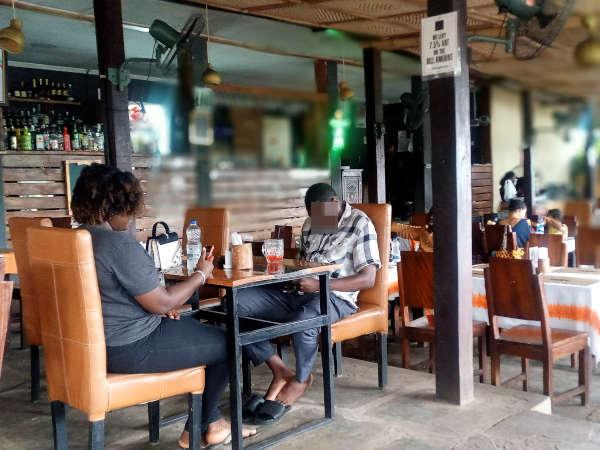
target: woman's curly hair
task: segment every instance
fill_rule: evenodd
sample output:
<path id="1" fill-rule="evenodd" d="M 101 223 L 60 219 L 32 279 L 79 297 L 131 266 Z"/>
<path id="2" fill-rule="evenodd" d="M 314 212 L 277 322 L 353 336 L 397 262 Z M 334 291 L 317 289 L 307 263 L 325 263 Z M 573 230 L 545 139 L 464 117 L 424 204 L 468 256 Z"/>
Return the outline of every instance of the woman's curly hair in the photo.
<path id="1" fill-rule="evenodd" d="M 136 215 L 142 212 L 144 207 L 143 198 L 143 192 L 139 180 L 131 173 L 101 164 L 94 163 L 83 169 L 75 185 L 71 203 L 71 207 L 75 221 L 81 224 L 93 225 L 103 223 L 120 214 Z"/>

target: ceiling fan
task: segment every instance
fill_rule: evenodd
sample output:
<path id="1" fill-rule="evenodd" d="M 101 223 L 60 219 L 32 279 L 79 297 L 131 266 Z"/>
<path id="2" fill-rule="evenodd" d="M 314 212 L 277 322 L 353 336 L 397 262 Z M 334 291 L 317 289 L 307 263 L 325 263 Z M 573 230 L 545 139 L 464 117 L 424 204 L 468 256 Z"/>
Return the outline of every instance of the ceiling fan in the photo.
<path id="1" fill-rule="evenodd" d="M 535 58 L 556 39 L 570 15 L 575 0 L 495 0 L 499 9 L 499 13 L 507 15 L 504 37 L 473 35 L 468 37 L 468 42 L 483 42 L 504 45 L 506 52 L 513 54 L 516 59 L 525 60 Z"/>
<path id="2" fill-rule="evenodd" d="M 123 90 L 130 82 L 128 67 L 130 63 L 146 63 L 153 64 L 165 75 L 173 73 L 173 63 L 181 52 L 189 48 L 192 42 L 192 38 L 200 36 L 205 26 L 205 19 L 203 14 L 193 14 L 188 19 L 181 30 L 182 31 L 178 31 L 160 19 L 155 19 L 152 23 L 149 29 L 149 34 L 154 38 L 155 42 L 152 58 L 129 58 L 118 68 L 109 68 L 107 76 L 111 82 L 117 86 L 119 90 Z"/>

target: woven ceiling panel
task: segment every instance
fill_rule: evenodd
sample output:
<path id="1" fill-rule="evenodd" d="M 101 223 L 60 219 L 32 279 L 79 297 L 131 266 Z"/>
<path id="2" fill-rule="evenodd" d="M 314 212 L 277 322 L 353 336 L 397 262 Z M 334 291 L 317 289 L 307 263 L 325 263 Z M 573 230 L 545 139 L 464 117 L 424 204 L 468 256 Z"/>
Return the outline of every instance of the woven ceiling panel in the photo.
<path id="1" fill-rule="evenodd" d="M 284 0 L 209 0 L 209 5 L 230 9 L 237 10 L 242 10 L 273 5 L 281 4 L 285 4 L 290 3 Z M 202 4 L 204 3 L 202 1 L 198 0 L 197 3 Z"/>
<path id="2" fill-rule="evenodd" d="M 284 20 L 301 22 L 325 26 L 333 23 L 350 21 L 356 18 L 351 15 L 334 9 L 322 8 L 318 6 L 306 4 L 298 4 L 294 6 L 283 7 L 268 9 L 262 9 L 259 13 Z"/>
<path id="3" fill-rule="evenodd" d="M 373 21 L 368 21 L 359 21 L 336 24 L 336 28 L 347 32 L 359 35 L 378 37 L 384 37 L 402 35 L 414 33 L 414 29 L 409 26 L 403 26 L 385 22 Z"/>
<path id="4" fill-rule="evenodd" d="M 417 0 L 409 1 L 385 0 L 355 0 L 351 1 L 345 0 L 332 0 L 330 1 L 320 2 L 319 6 L 342 10 L 351 14 L 357 14 L 361 16 L 366 16 L 374 18 L 384 17 L 417 11 L 423 8 Z"/>

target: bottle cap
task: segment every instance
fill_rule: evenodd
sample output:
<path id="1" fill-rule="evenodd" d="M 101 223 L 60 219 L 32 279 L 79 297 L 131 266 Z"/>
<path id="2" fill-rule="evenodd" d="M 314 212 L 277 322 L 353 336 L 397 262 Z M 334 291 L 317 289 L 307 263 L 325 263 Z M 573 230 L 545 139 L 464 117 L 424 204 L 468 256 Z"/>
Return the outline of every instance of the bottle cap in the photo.
<path id="1" fill-rule="evenodd" d="M 190 222 L 190 225 L 196 225 L 198 224 L 196 219 L 192 219 Z"/>

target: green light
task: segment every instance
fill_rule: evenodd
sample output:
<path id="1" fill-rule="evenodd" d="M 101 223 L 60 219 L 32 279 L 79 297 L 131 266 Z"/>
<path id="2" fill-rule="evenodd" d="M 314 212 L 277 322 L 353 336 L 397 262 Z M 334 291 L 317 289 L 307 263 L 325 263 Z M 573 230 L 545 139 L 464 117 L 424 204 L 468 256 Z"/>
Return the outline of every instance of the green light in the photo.
<path id="1" fill-rule="evenodd" d="M 332 127 L 333 131 L 332 147 L 332 151 L 336 152 L 340 151 L 344 149 L 346 144 L 345 139 L 345 131 L 350 125 L 350 120 L 343 117 L 343 113 L 339 108 L 335 113 L 333 118 L 329 121 L 329 125 Z"/>
<path id="2" fill-rule="evenodd" d="M 344 33 L 341 32 L 337 30 L 329 28 L 326 28 L 324 32 L 327 36 L 336 37 L 342 37 Z"/>

